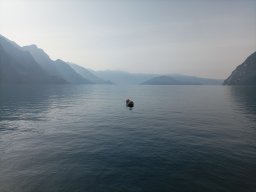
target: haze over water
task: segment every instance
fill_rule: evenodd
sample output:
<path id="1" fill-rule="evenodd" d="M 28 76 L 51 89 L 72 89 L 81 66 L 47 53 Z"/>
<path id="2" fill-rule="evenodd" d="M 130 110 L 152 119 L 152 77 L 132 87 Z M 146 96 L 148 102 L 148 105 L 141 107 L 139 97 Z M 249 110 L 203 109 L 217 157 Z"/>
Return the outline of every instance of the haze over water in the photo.
<path id="1" fill-rule="evenodd" d="M 212 78 L 225 79 L 237 65 L 241 64 L 247 56 L 255 51 L 256 43 L 256 0 L 218 0 L 212 1 L 192 0 L 188 1 L 172 0 L 153 0 L 149 1 L 141 0 L 133 1 L 105 0 L 74 0 L 70 1 L 56 0 L 0 0 L 0 34 L 23 46 L 33 44 L 46 51 L 53 60 L 60 59 L 74 63 L 95 70 L 119 70 L 133 73 L 182 74 Z"/>
<path id="2" fill-rule="evenodd" d="M 57 85 L 53 86 L 0 86 L 0 192 L 68 191 L 84 191 L 88 192 L 115 191 L 222 191 L 254 191 L 256 187 L 255 181 L 256 175 L 256 93 L 254 87 L 193 86 L 131 86 L 71 85 Z M 135 107 L 131 110 L 125 106 L 125 101 L 128 97 L 135 101 Z"/>

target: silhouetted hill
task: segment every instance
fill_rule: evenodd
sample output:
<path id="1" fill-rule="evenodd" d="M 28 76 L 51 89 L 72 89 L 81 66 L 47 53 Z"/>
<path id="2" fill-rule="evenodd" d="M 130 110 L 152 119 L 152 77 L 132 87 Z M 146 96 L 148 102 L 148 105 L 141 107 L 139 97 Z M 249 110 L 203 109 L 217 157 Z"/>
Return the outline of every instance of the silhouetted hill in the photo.
<path id="1" fill-rule="evenodd" d="M 223 83 L 225 85 L 256 85 L 256 52 L 255 52 L 249 56 L 244 62 L 235 69 L 232 73 Z"/>
<path id="2" fill-rule="evenodd" d="M 52 77 L 46 73 L 34 59 L 29 52 L 22 50 L 22 48 L 15 43 L 0 35 L 0 84 L 16 84 L 29 83 L 33 84 L 40 83 L 65 83 L 65 81 L 61 79 L 55 78 L 57 77 Z"/>
<path id="3" fill-rule="evenodd" d="M 29 51 L 30 53 L 37 62 L 46 72 L 52 76 L 54 76 L 65 80 L 66 82 L 74 84 L 85 83 L 91 83 L 90 81 L 79 74 L 67 63 L 59 59 L 55 61 L 51 60 L 49 56 L 41 49 L 39 48 L 35 45 L 32 45 L 28 46 L 24 46 L 23 49 Z"/>
<path id="4" fill-rule="evenodd" d="M 87 79 L 91 82 L 97 84 L 114 84 L 109 81 L 105 81 L 105 80 L 100 78 L 88 70 L 83 67 L 80 66 L 76 64 L 70 63 L 69 64 L 78 74 Z"/>

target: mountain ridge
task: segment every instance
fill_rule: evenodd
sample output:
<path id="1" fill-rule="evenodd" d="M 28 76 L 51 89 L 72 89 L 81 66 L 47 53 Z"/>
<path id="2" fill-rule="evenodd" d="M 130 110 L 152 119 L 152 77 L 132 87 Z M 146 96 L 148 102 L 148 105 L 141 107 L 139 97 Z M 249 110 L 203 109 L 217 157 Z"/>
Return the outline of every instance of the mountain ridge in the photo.
<path id="1" fill-rule="evenodd" d="M 69 83 L 73 84 L 86 83 L 91 83 L 90 81 L 78 74 L 71 68 L 69 64 L 60 59 L 58 59 L 54 61 L 50 59 L 50 58 L 43 49 L 39 48 L 35 45 L 28 45 L 23 47 L 22 48 L 30 53 L 41 67 L 51 75 L 54 76 L 58 77 L 62 79 L 63 79 Z"/>
<path id="2" fill-rule="evenodd" d="M 101 78 L 100 78 L 93 73 L 81 66 L 73 63 L 68 62 L 68 63 L 71 67 L 72 68 L 79 74 L 83 77 L 87 78 L 90 81 L 97 84 L 114 84 L 110 81 L 107 81 Z"/>
<path id="3" fill-rule="evenodd" d="M 0 61 L 0 84 L 27 84 L 50 83 L 66 83 L 62 80 L 54 77 L 49 76 L 40 66 L 34 59 L 29 52 L 22 50 L 22 48 L 15 43 L 0 35 L 0 56 L 1 54 Z"/>

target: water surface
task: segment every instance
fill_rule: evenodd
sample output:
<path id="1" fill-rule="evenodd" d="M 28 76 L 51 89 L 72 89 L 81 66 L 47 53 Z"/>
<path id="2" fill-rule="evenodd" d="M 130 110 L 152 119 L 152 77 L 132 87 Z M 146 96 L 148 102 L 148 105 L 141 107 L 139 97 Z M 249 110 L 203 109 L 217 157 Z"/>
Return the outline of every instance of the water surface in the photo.
<path id="1" fill-rule="evenodd" d="M 256 191 L 256 93 L 254 87 L 198 86 L 119 86 L 83 85 L 27 86 L 0 86 L 0 192 L 31 192 L 38 191 L 60 192 L 84 191 L 88 192 L 117 191 L 160 191 Z M 125 106 L 125 101 L 128 97 L 135 101 L 135 107 L 131 110 Z"/>

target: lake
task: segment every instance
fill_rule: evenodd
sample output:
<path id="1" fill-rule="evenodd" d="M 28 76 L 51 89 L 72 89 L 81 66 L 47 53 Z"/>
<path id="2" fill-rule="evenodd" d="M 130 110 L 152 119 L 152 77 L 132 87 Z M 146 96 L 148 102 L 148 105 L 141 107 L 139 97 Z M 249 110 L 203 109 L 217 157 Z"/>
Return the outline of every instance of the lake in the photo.
<path id="1" fill-rule="evenodd" d="M 72 85 L 32 86 L 20 85 L 22 86 L 0 86 L 0 192 L 7 192 L 105 192 L 137 192 L 202 191 L 213 192 L 256 191 L 256 87 L 200 86 L 147 86 L 142 85 L 126 86 L 104 85 Z M 125 106 L 125 101 L 128 97 L 135 102 L 134 108 L 130 109 Z"/>

